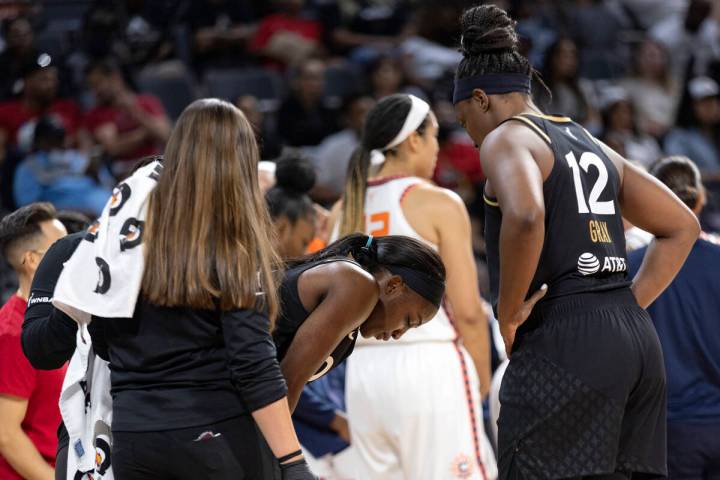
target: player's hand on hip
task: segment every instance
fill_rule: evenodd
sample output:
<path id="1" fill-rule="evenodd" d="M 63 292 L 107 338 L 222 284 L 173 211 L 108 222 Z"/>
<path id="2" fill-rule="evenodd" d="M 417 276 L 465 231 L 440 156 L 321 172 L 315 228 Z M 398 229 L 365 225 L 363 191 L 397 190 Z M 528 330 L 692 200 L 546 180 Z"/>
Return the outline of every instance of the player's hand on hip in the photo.
<path id="1" fill-rule="evenodd" d="M 544 297 L 547 292 L 548 288 L 547 284 L 543 284 L 530 298 L 523 303 L 521 307 L 513 317 L 509 319 L 500 319 L 500 331 L 504 341 L 507 356 L 510 357 L 517 329 L 527 320 L 537 302 Z"/>

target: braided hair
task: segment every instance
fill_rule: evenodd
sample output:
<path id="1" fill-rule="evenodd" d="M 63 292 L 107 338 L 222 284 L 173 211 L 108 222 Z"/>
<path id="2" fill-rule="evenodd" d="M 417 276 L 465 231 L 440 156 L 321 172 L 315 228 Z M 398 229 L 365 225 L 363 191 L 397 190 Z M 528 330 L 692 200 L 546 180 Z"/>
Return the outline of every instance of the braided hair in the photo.
<path id="1" fill-rule="evenodd" d="M 506 11 L 494 5 L 481 5 L 469 9 L 464 12 L 461 19 L 461 30 L 460 51 L 464 55 L 456 71 L 456 78 L 460 79 L 484 74 L 523 73 L 533 77 L 537 81 L 549 92 L 543 81 L 536 70 L 531 66 L 527 58 L 520 53 L 518 46 L 519 40 L 515 30 L 516 22 L 509 17 Z"/>

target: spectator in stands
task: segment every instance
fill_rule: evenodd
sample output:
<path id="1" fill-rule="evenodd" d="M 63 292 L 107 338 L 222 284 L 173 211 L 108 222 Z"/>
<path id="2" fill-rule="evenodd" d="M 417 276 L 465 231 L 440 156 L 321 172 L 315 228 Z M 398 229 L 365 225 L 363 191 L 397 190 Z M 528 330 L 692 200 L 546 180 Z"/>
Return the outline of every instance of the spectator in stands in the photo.
<path id="1" fill-rule="evenodd" d="M 77 150 L 65 148 L 65 131 L 60 122 L 53 118 L 45 116 L 38 120 L 34 130 L 33 152 L 22 161 L 15 172 L 14 189 L 15 202 L 19 207 L 37 202 L 49 202 L 58 208 L 76 210 L 88 213 L 95 217 L 99 216 L 111 194 L 111 189 L 103 186 L 89 174 L 90 160 L 86 154 Z M 106 185 L 112 185 L 110 172 L 103 172 Z"/>
<path id="2" fill-rule="evenodd" d="M 370 94 L 377 100 L 396 93 L 406 93 L 413 94 L 421 98 L 426 97 L 425 93 L 419 88 L 408 84 L 405 72 L 401 60 L 396 56 L 383 54 L 376 57 L 373 61 L 369 63 L 367 70 L 367 77 L 369 81 Z"/>
<path id="3" fill-rule="evenodd" d="M 567 37 L 561 37 L 555 43 L 551 45 L 546 53 L 543 75 L 543 79 L 551 91 L 551 99 L 546 95 L 541 104 L 541 108 L 545 111 L 566 115 L 579 123 L 595 126 L 598 122 L 598 116 L 588 98 L 589 89 L 583 80 L 578 77 L 579 59 L 577 46 L 574 41 Z"/>
<path id="4" fill-rule="evenodd" d="M 130 171 L 136 159 L 161 153 L 170 133 L 171 125 L 159 100 L 151 95 L 134 93 L 124 80 L 120 66 L 110 58 L 91 62 L 86 70 L 88 83 L 95 96 L 96 106 L 87 113 L 85 125 L 96 143 L 100 145 L 111 159 L 113 174 L 120 179 Z"/>
<path id="5" fill-rule="evenodd" d="M 717 434 L 720 430 L 720 330 L 717 325 L 720 314 L 720 284 L 717 280 L 717 273 L 720 269 L 720 245 L 711 241 L 709 236 L 702 233 L 675 279 L 648 309 L 662 346 L 667 376 L 668 408 L 667 415 L 668 479 L 720 479 L 720 439 Z M 651 173 L 672 190 L 695 214 L 699 215 L 705 204 L 706 197 L 699 170 L 688 157 L 668 157 L 652 167 Z M 630 272 L 636 274 L 640 268 L 647 247 L 631 253 L 628 258 Z"/>
<path id="6" fill-rule="evenodd" d="M 251 95 L 242 95 L 236 100 L 235 104 L 247 117 L 255 132 L 257 142 L 260 149 L 261 160 L 270 160 L 279 157 L 282 147 L 280 139 L 278 138 L 275 126 L 266 116 L 261 107 L 258 99 Z"/>
<path id="7" fill-rule="evenodd" d="M 202 71 L 208 68 L 216 68 L 237 66 L 247 63 L 247 47 L 256 30 L 256 20 L 248 1 L 244 0 L 191 0 L 188 16 L 189 25 L 192 33 L 192 46 L 195 66 L 198 71 Z"/>
<path id="8" fill-rule="evenodd" d="M 0 476 L 3 480 L 40 479 L 53 479 L 57 441 L 56 432 L 61 420 L 58 403 L 66 368 L 48 371 L 35 370 L 22 352 L 20 334 L 27 303 L 31 282 L 36 269 L 45 252 L 55 241 L 66 235 L 66 230 L 56 218 L 54 209 L 50 204 L 42 203 L 26 206 L 3 218 L 0 224 L 0 245 L 3 255 L 13 267 L 19 278 L 19 289 L 0 310 Z"/>
<path id="9" fill-rule="evenodd" d="M 125 29 L 125 39 L 129 49 L 130 57 L 130 63 L 137 68 L 153 63 L 169 60 L 176 54 L 173 35 L 173 30 L 179 22 L 181 17 L 188 13 L 185 2 L 142 0 L 125 0 L 128 19 Z"/>
<path id="10" fill-rule="evenodd" d="M 411 12 L 403 2 L 393 1 L 376 2 L 372 0 L 358 0 L 345 10 L 350 12 L 345 18 L 344 25 L 336 29 L 333 34 L 334 42 L 339 49 L 350 53 L 351 59 L 360 63 L 366 63 L 380 54 L 387 54 L 397 47 L 411 32 L 413 27 L 410 21 Z"/>
<path id="11" fill-rule="evenodd" d="M 689 82 L 678 113 L 677 128 L 673 129 L 666 137 L 664 145 L 666 153 L 670 155 L 685 155 L 691 157 L 701 171 L 709 173 L 720 173 L 720 101 L 718 97 L 720 89 L 715 81 L 707 77 L 696 77 Z"/>
<path id="12" fill-rule="evenodd" d="M 8 99 L 18 92 L 21 86 L 22 71 L 27 62 L 36 59 L 38 54 L 34 46 L 34 33 L 30 21 L 25 17 L 19 17 L 6 21 L 4 28 L 5 49 L 0 55 L 0 99 Z"/>
<path id="13" fill-rule="evenodd" d="M 22 75 L 22 93 L 21 98 L 0 103 L 0 160 L 7 148 L 18 147 L 21 151 L 26 152 L 30 149 L 32 141 L 32 134 L 36 119 L 43 115 L 49 114 L 59 118 L 65 130 L 68 134 L 68 146 L 79 146 L 81 142 L 77 134 L 81 121 L 81 112 L 79 106 L 72 100 L 59 99 L 57 95 L 58 89 L 58 72 L 52 57 L 46 53 L 42 53 L 23 64 Z"/>
<path id="14" fill-rule="evenodd" d="M 626 91 L 619 87 L 613 87 L 607 89 L 604 93 L 602 113 L 604 130 L 602 140 L 628 159 L 636 161 L 646 168 L 651 164 L 656 162 L 662 155 L 660 147 L 655 139 L 638 128 L 635 116 L 634 106 L 630 101 Z"/>
<path id="15" fill-rule="evenodd" d="M 343 192 L 347 168 L 351 156 L 358 144 L 367 113 L 375 105 L 375 100 L 371 97 L 364 95 L 355 95 L 347 98 L 342 108 L 343 122 L 346 128 L 325 138 L 317 147 L 306 148 L 304 153 L 311 159 L 317 176 L 315 187 L 312 193 L 313 200 L 325 205 L 330 205 L 340 198 Z"/>
<path id="16" fill-rule="evenodd" d="M 646 38 L 636 46 L 633 56 L 634 62 L 631 75 L 620 83 L 628 92 L 638 116 L 638 127 L 643 131 L 659 139 L 668 132 L 675 120 L 679 92 L 679 83 L 671 75 L 667 50 L 663 45 L 650 38 Z"/>
<path id="17" fill-rule="evenodd" d="M 323 35 L 322 24 L 316 19 L 303 15 L 304 11 L 305 0 L 275 0 L 276 13 L 263 18 L 251 43 L 251 49 L 258 54 L 277 62 L 282 66 L 299 64 L 310 57 L 321 53 L 323 49 L 322 43 Z"/>
<path id="18" fill-rule="evenodd" d="M 337 131 L 338 120 L 336 111 L 328 107 L 324 102 L 325 78 L 325 63 L 318 59 L 311 59 L 298 67 L 292 95 L 283 102 L 278 113 L 278 133 L 285 143 L 291 146 L 300 146 L 317 145 L 327 136 Z"/>
<path id="19" fill-rule="evenodd" d="M 673 76 L 677 79 L 685 78 L 688 73 L 693 76 L 706 74 L 705 68 L 712 59 L 717 57 L 720 47 L 720 26 L 717 20 L 711 16 L 713 6 L 711 0 L 690 0 L 687 5 L 685 16 L 671 16 L 653 27 L 650 31 L 650 36 L 655 40 L 665 46 L 671 55 L 671 69 Z M 695 61 L 691 72 L 687 71 L 690 61 L 693 56 Z"/>

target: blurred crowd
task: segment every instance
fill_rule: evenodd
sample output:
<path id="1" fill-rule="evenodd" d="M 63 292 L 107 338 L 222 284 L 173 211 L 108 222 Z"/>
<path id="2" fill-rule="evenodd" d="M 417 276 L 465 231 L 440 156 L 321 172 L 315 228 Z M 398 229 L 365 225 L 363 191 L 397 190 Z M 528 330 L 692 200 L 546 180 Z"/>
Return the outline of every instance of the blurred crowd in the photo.
<path id="1" fill-rule="evenodd" d="M 0 12 L 0 212 L 38 201 L 50 201 L 58 208 L 97 216 L 115 181 L 125 176 L 136 158 L 161 153 L 173 122 L 190 101 L 207 95 L 228 99 L 241 108 L 256 128 L 263 159 L 272 160 L 289 152 L 310 158 L 319 179 L 311 195 L 319 203 L 330 206 L 342 193 L 347 162 L 356 144 L 365 114 L 378 98 L 397 92 L 413 93 L 430 101 L 439 119 L 441 148 L 434 181 L 457 191 L 465 199 L 478 227 L 482 225 L 482 206 L 478 201 L 483 175 L 475 146 L 456 121 L 451 101 L 453 72 L 459 60 L 459 20 L 462 10 L 477 1 L 383 0 L 119 0 L 110 2 L 85 0 L 5 1 Z M 710 196 L 702 221 L 709 230 L 720 226 L 720 133 L 720 3 L 707 0 L 496 0 L 517 20 L 523 50 L 548 86 L 535 85 L 535 99 L 546 112 L 567 114 L 624 155 L 646 167 L 665 155 L 687 155 L 700 167 Z M 482 256 L 483 244 L 479 227 L 475 247 Z"/>

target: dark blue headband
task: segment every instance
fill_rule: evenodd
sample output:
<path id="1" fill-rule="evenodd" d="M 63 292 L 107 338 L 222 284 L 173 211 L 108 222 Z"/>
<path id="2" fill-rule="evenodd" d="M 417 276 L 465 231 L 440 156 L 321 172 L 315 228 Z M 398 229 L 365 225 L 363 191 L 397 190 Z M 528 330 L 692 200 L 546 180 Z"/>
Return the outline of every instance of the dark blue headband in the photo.
<path id="1" fill-rule="evenodd" d="M 509 93 L 514 92 L 520 92 L 529 94 L 531 91 L 531 80 L 529 75 L 525 73 L 506 73 L 504 74 L 488 74 L 480 75 L 458 79 L 455 79 L 455 84 L 453 98 L 453 103 L 456 104 L 471 97 L 474 89 L 481 89 L 488 95 Z"/>
<path id="2" fill-rule="evenodd" d="M 401 276 L 406 285 L 436 307 L 440 307 L 445 291 L 445 283 L 427 275 L 420 271 L 411 268 L 395 265 L 384 265 L 384 267 L 392 273 Z"/>

